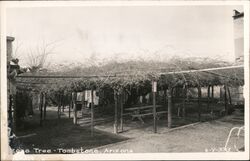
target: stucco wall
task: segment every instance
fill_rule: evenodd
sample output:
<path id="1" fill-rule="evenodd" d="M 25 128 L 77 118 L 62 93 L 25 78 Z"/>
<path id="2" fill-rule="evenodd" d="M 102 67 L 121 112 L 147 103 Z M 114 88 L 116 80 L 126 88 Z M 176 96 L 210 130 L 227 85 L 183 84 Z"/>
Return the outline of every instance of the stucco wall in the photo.
<path id="1" fill-rule="evenodd" d="M 236 62 L 243 62 L 244 54 L 244 22 L 243 17 L 239 17 L 239 18 L 234 19 L 234 44 L 235 54 L 235 58 Z"/>

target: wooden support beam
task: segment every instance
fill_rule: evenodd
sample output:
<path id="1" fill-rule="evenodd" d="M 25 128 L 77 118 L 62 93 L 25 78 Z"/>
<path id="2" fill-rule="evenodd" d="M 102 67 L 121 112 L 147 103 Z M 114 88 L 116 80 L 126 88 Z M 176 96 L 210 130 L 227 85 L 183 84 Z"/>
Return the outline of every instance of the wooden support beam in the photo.
<path id="1" fill-rule="evenodd" d="M 173 72 L 169 72 L 165 73 L 163 72 L 158 74 L 163 75 L 177 74 L 192 73 L 200 72 L 213 71 L 224 70 L 229 69 L 233 69 L 242 68 L 245 66 L 243 65 L 238 65 L 236 66 L 221 67 L 213 68 L 202 69 L 194 70 L 179 71 Z"/>
<path id="2" fill-rule="evenodd" d="M 118 132 L 118 122 L 117 124 L 118 120 L 118 99 L 117 95 L 118 97 L 117 91 L 114 90 L 114 94 L 115 108 L 114 124 L 114 133 L 117 134 Z"/>
<path id="3" fill-rule="evenodd" d="M 46 118 L 46 112 L 47 104 L 46 97 L 46 93 L 44 93 L 43 98 L 43 105 L 44 111 L 43 120 L 47 119 Z"/>
<path id="4" fill-rule="evenodd" d="M 156 112 L 156 92 L 152 92 L 153 96 L 153 111 L 154 125 L 154 133 L 157 133 L 157 125 Z"/>
<path id="5" fill-rule="evenodd" d="M 167 91 L 168 90 L 164 89 L 164 95 L 163 93 L 164 101 L 164 106 L 166 106 L 167 102 L 167 97 L 166 99 L 167 95 Z"/>
<path id="6" fill-rule="evenodd" d="M 91 136 L 94 136 L 94 101 L 93 88 L 91 91 Z"/>
<path id="7" fill-rule="evenodd" d="M 201 88 L 199 85 L 198 90 L 198 121 L 201 121 Z"/>
<path id="8" fill-rule="evenodd" d="M 59 113 L 60 111 L 60 116 L 62 112 L 62 106 L 63 96 L 64 95 L 60 94 L 60 106 L 59 111 L 60 109 Z"/>
<path id="9" fill-rule="evenodd" d="M 156 98 L 157 86 L 157 82 L 156 81 L 152 81 L 152 93 L 153 99 L 152 97 L 153 101 L 153 116 L 154 124 L 153 125 L 154 133 L 157 133 L 157 126 L 156 111 Z"/>
<path id="10" fill-rule="evenodd" d="M 74 113 L 73 118 L 73 122 L 76 126 L 77 124 L 77 113 L 76 100 L 76 92 L 73 92 L 73 100 L 72 98 L 73 104 L 73 109 Z"/>
<path id="11" fill-rule="evenodd" d="M 168 128 L 171 128 L 172 126 L 172 88 L 168 88 L 167 92 L 168 102 Z"/>
<path id="12" fill-rule="evenodd" d="M 213 84 L 211 88 L 212 92 L 211 90 L 211 97 L 213 103 L 214 100 L 214 88 Z"/>
<path id="13" fill-rule="evenodd" d="M 187 89 L 188 91 L 187 87 L 185 87 L 184 92 L 183 106 L 182 111 L 182 115 L 185 119 L 186 115 L 186 101 L 184 101 L 188 98 Z"/>
<path id="14" fill-rule="evenodd" d="M 40 100 L 39 104 L 40 110 L 40 126 L 44 125 L 43 124 L 43 93 L 41 93 L 40 96 Z"/>
<path id="15" fill-rule="evenodd" d="M 228 115 L 228 105 L 227 92 L 227 87 L 228 86 L 224 85 L 224 99 L 225 111 L 225 115 Z"/>
<path id="16" fill-rule="evenodd" d="M 179 107 L 178 106 L 177 112 L 177 116 L 180 117 L 180 114 L 181 110 L 180 112 L 181 108 Z"/>
<path id="17" fill-rule="evenodd" d="M 212 84 L 211 89 L 211 102 L 213 105 L 214 101 L 214 87 Z M 211 112 L 212 120 L 214 120 L 214 109 L 212 105 L 211 107 Z"/>
<path id="18" fill-rule="evenodd" d="M 57 108 L 57 116 L 59 120 L 61 118 L 60 109 L 60 105 L 58 103 Z"/>
<path id="19" fill-rule="evenodd" d="M 223 93 L 224 95 L 223 91 L 223 88 L 224 87 L 220 86 L 220 96 L 219 101 L 223 102 L 221 101 L 223 101 L 223 96 L 224 98 Z"/>
<path id="20" fill-rule="evenodd" d="M 58 96 L 58 109 L 57 111 L 58 117 L 59 120 L 61 115 L 60 110 L 60 99 L 61 101 L 60 97 L 60 93 Z"/>
<path id="21" fill-rule="evenodd" d="M 9 126 L 12 130 L 11 131 L 11 136 L 12 134 L 13 130 L 12 132 L 13 128 L 13 122 L 12 111 L 13 107 L 12 109 L 13 105 L 13 95 L 10 94 L 8 98 L 9 99 L 8 110 L 8 120 Z"/>
<path id="22" fill-rule="evenodd" d="M 13 119 L 12 123 L 13 127 L 13 132 L 15 133 L 17 129 L 17 98 L 16 94 L 13 94 L 12 97 L 12 102 L 13 100 L 11 110 L 11 116 Z M 13 113 L 12 112 L 13 110 Z M 13 115 L 13 118 L 12 116 Z"/>
<path id="23" fill-rule="evenodd" d="M 230 106 L 231 104 L 232 106 L 232 101 L 231 96 L 230 89 L 231 88 L 227 87 L 228 97 Z"/>
<path id="24" fill-rule="evenodd" d="M 121 132 L 123 132 L 123 110 L 124 96 L 124 91 L 122 91 L 122 94 L 120 96 L 120 124 Z"/>
<path id="25" fill-rule="evenodd" d="M 81 110 L 82 114 L 82 118 L 83 118 L 85 106 L 85 91 L 83 91 L 82 94 L 82 106 Z"/>
<path id="26" fill-rule="evenodd" d="M 210 90 L 211 86 L 209 84 L 207 91 L 207 110 L 209 110 L 210 106 Z"/>
<path id="27" fill-rule="evenodd" d="M 73 105 L 72 104 L 72 95 L 71 93 L 69 104 L 69 112 L 68 110 L 69 114 L 69 119 L 71 114 L 71 109 Z"/>
<path id="28" fill-rule="evenodd" d="M 65 104 L 65 95 L 63 93 L 62 98 L 62 102 L 61 100 L 62 106 L 62 112 L 64 112 Z"/>
<path id="29" fill-rule="evenodd" d="M 78 76 L 74 75 L 69 76 L 67 75 L 18 75 L 17 78 L 19 77 L 20 78 L 42 78 L 46 79 L 48 78 L 61 79 L 70 78 L 68 79 L 80 78 L 78 79 L 87 78 L 98 78 L 103 77 L 103 78 L 118 77 L 115 75 L 93 75 L 85 76 L 87 75 L 82 76 L 76 75 Z M 121 76 L 123 75 L 118 75 Z"/>

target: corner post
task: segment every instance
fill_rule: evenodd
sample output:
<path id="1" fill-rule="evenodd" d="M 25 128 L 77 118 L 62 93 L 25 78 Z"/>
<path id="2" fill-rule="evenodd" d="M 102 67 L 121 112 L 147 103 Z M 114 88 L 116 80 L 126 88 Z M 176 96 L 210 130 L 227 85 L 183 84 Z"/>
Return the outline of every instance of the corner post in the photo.
<path id="1" fill-rule="evenodd" d="M 201 88 L 202 87 L 198 86 L 198 121 L 201 121 Z"/>
<path id="2" fill-rule="evenodd" d="M 46 98 L 46 93 L 44 93 L 43 98 L 43 102 L 44 110 L 44 114 L 43 118 L 45 121 L 46 117 L 46 109 L 47 105 Z"/>
<path id="3" fill-rule="evenodd" d="M 209 84 L 207 91 L 207 110 L 209 110 L 210 106 L 210 90 L 211 86 Z"/>
<path id="4" fill-rule="evenodd" d="M 157 86 L 157 82 L 156 81 L 152 81 L 152 88 L 153 102 L 153 111 L 154 125 L 154 133 L 157 133 L 157 123 L 156 120 L 157 122 L 156 117 L 156 98 Z"/>
<path id="5" fill-rule="evenodd" d="M 40 95 L 40 102 L 39 106 L 40 110 L 40 126 L 44 125 L 43 124 L 43 91 Z"/>
<path id="6" fill-rule="evenodd" d="M 94 98 L 93 89 L 91 89 L 91 136 L 95 135 L 94 134 Z"/>
<path id="7" fill-rule="evenodd" d="M 77 122 L 77 113 L 76 100 L 76 92 L 73 92 L 72 100 L 73 104 L 73 109 L 74 113 L 73 118 L 73 122 L 76 126 Z"/>
<path id="8" fill-rule="evenodd" d="M 118 102 L 117 98 L 118 100 L 118 95 L 116 90 L 114 90 L 114 94 L 115 108 L 114 124 L 114 133 L 117 134 L 118 132 L 118 126 L 117 121 L 118 123 L 117 119 L 118 121 Z"/>
<path id="9" fill-rule="evenodd" d="M 121 97 L 120 100 L 120 122 L 121 132 L 123 132 L 123 110 L 124 96 L 124 91 L 121 92 L 123 93 L 119 96 Z"/>
<path id="10" fill-rule="evenodd" d="M 169 87 L 167 91 L 168 103 L 168 128 L 171 128 L 172 126 L 172 88 Z"/>
<path id="11" fill-rule="evenodd" d="M 225 115 L 228 115 L 228 105 L 227 92 L 227 87 L 228 86 L 224 85 L 224 97 L 225 111 Z"/>

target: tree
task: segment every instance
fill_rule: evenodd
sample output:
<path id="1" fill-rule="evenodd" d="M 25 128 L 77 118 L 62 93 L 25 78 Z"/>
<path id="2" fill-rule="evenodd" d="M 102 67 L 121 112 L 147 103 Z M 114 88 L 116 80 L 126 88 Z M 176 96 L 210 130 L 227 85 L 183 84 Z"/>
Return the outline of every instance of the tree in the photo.
<path id="1" fill-rule="evenodd" d="M 41 69 L 45 67 L 48 60 L 48 56 L 51 54 L 53 54 L 53 52 L 56 46 L 57 41 L 52 42 L 48 43 L 45 43 L 43 40 L 43 43 L 39 45 L 39 44 L 34 48 L 33 49 L 31 48 L 29 49 L 27 57 L 27 63 L 29 67 L 28 67 L 31 72 L 36 72 Z"/>

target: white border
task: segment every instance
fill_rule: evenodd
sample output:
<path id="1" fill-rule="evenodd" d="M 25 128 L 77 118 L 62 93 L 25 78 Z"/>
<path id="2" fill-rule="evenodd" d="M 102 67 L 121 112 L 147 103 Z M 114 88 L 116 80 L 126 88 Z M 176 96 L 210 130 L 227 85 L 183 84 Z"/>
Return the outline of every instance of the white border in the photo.
<path id="1" fill-rule="evenodd" d="M 188 159 L 197 160 L 203 159 L 210 160 L 218 160 L 222 159 L 227 160 L 232 160 L 249 159 L 249 49 L 249 1 L 132 1 L 64 1 L 27 1 L 29 2 L 18 1 L 14 2 L 12 1 L 6 2 L 0 2 L 1 20 L 1 90 L 1 107 L 7 107 L 7 90 L 6 83 L 7 85 L 6 72 L 6 25 L 6 8 L 21 7 L 57 7 L 80 6 L 149 6 L 180 6 L 203 5 L 244 5 L 244 51 L 245 87 L 244 85 L 245 107 L 245 152 L 235 153 L 230 152 L 210 153 L 150 153 L 122 154 L 94 154 L 50 155 L 28 155 L 14 156 L 13 160 L 108 160 L 152 160 L 159 160 L 174 159 L 172 160 L 180 159 L 184 160 Z M 7 159 L 11 159 L 13 157 L 6 153 L 8 143 L 6 137 L 7 139 L 7 108 L 1 108 L 1 156 L 3 160 Z"/>
<path id="2" fill-rule="evenodd" d="M 245 83 L 244 88 L 245 108 L 245 117 L 244 115 L 245 121 L 244 119 L 245 127 L 245 150 L 249 153 L 247 154 L 250 155 L 249 152 L 249 102 L 249 90 L 250 92 L 249 85 L 250 85 L 249 82 L 249 61 L 250 45 L 250 41 L 249 39 L 250 35 L 249 28 L 250 30 L 249 11 L 250 4 L 248 1 L 248 4 L 244 6 L 244 79 Z M 248 157 L 249 160 L 249 156 L 248 155 Z"/>

